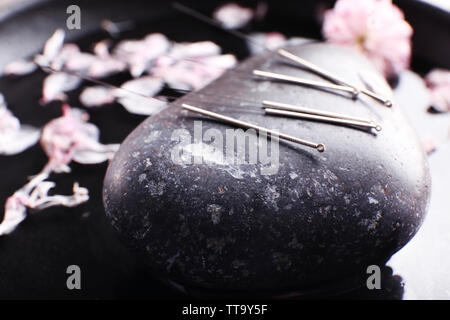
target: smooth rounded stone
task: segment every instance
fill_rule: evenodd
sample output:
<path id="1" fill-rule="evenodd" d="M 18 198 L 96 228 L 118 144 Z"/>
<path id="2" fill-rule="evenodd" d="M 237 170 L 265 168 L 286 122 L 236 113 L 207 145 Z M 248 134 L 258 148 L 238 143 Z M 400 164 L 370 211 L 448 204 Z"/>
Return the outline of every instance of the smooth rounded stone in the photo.
<path id="1" fill-rule="evenodd" d="M 267 53 L 249 59 L 199 92 L 189 94 L 174 102 L 158 115 L 148 118 L 127 137 L 108 169 L 104 185 L 104 204 L 113 226 L 126 244 L 142 256 L 155 275 L 188 287 L 249 292 L 322 287 L 351 275 L 367 277 L 366 268 L 372 264 L 382 264 L 413 237 L 422 222 L 428 204 L 430 180 L 425 157 L 414 132 L 405 119 L 398 105 L 388 108 L 368 97 L 353 100 L 346 94 L 254 78 L 252 72 L 254 68 L 325 81 L 321 77 L 288 63 L 274 53 Z M 214 128 L 222 134 L 226 145 L 226 130 L 236 127 L 180 109 L 183 102 L 326 145 L 325 152 L 281 140 L 279 144 L 279 163 L 273 158 L 271 162 L 237 164 L 221 159 L 222 152 L 212 147 L 210 138 L 204 137 L 203 150 L 199 139 L 194 140 L 194 121 L 201 121 L 203 134 L 218 133 L 207 129 Z M 389 87 L 366 58 L 348 49 L 320 43 L 311 43 L 288 48 L 293 52 L 361 86 L 368 85 L 387 97 L 393 97 Z M 354 115 L 375 120 L 382 125 L 382 132 L 318 122 L 263 115 L 261 100 L 270 100 Z M 180 151 L 180 141 L 184 141 L 184 159 L 191 159 L 190 155 L 203 155 L 203 164 L 179 164 L 172 155 Z"/>

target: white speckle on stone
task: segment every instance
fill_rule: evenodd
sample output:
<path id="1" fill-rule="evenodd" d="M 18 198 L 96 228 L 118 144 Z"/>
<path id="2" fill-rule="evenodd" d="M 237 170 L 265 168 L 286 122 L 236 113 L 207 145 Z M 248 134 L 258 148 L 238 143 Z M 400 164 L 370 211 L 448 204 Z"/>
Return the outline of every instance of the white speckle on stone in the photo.
<path id="1" fill-rule="evenodd" d="M 211 219 L 214 225 L 219 224 L 221 219 L 221 215 L 223 208 L 219 205 L 215 204 L 211 204 L 207 206 L 207 212 L 211 214 Z"/>
<path id="2" fill-rule="evenodd" d="M 369 196 L 368 199 L 369 203 L 372 204 L 378 204 L 379 202 L 378 200 Z"/>
<path id="3" fill-rule="evenodd" d="M 132 157 L 135 158 L 139 157 L 140 153 L 139 151 L 136 151 L 132 153 Z"/>
<path id="4" fill-rule="evenodd" d="M 146 178 L 146 174 L 144 173 L 140 175 L 139 174 L 138 180 L 141 184 Z"/>
<path id="5" fill-rule="evenodd" d="M 149 143 L 150 143 L 155 140 L 160 136 L 161 132 L 162 131 L 156 130 L 154 131 L 152 131 L 143 141 L 148 144 Z"/>
<path id="6" fill-rule="evenodd" d="M 294 179 L 298 177 L 298 175 L 294 172 L 290 172 L 289 175 L 291 179 Z"/>

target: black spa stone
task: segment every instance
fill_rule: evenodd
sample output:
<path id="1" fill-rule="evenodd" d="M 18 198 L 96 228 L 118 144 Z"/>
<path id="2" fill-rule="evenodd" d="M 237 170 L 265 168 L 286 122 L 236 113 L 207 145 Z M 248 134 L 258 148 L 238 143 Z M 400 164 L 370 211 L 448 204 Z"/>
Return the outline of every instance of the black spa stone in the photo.
<path id="1" fill-rule="evenodd" d="M 256 79 L 251 75 L 254 68 L 325 81 L 315 74 L 289 64 L 273 52 L 249 59 L 199 92 L 189 94 L 174 102 L 160 114 L 148 118 L 127 137 L 108 169 L 104 184 L 104 205 L 113 226 L 125 243 L 142 257 L 155 276 L 173 281 L 184 286 L 214 290 L 255 292 L 280 291 L 290 288 L 316 288 L 355 274 L 365 276 L 367 265 L 384 263 L 414 236 L 425 216 L 429 195 L 429 175 L 425 157 L 415 134 L 407 122 L 398 104 L 389 109 L 368 97 L 352 100 L 348 95 L 309 88 L 293 84 Z M 314 149 L 281 140 L 279 144 L 279 164 L 277 173 L 267 175 L 265 164 L 234 164 L 217 160 L 217 153 L 210 148 L 203 148 L 203 155 L 210 160 L 200 164 L 176 164 L 172 158 L 172 152 L 181 142 L 172 138 L 177 129 L 186 129 L 194 138 L 194 121 L 201 120 L 203 133 L 213 127 L 226 136 L 225 131 L 235 127 L 180 109 L 183 102 L 326 145 L 326 152 L 320 153 Z M 384 80 L 364 57 L 347 49 L 319 43 L 311 43 L 288 48 L 293 52 L 361 86 L 368 86 L 391 99 L 392 93 Z M 383 126 L 381 132 L 317 122 L 264 115 L 260 108 L 263 99 L 350 114 L 375 120 Z M 194 152 L 199 142 L 193 140 L 184 150 Z"/>

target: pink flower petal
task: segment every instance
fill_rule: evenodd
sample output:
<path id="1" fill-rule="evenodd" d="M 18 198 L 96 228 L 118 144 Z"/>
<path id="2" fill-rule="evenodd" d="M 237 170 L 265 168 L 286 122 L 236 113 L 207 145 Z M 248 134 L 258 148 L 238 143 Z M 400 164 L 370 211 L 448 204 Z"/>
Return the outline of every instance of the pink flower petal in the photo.
<path id="1" fill-rule="evenodd" d="M 39 140 L 40 134 L 40 130 L 36 128 L 30 126 L 22 125 L 19 130 L 16 131 L 7 135 L 0 135 L 0 154 L 7 155 L 12 155 L 20 153 L 32 146 L 36 144 Z"/>
<path id="2" fill-rule="evenodd" d="M 78 77 L 62 72 L 54 73 L 47 76 L 44 81 L 43 86 L 42 98 L 41 103 L 45 104 L 51 101 L 58 100 L 65 100 L 65 92 L 73 90 L 77 88 L 81 84 L 82 80 Z"/>
<path id="3" fill-rule="evenodd" d="M 57 29 L 53 34 L 46 42 L 44 46 L 42 54 L 35 57 L 35 61 L 40 65 L 44 67 L 50 65 L 51 61 L 58 55 L 63 46 L 65 37 L 65 33 L 63 29 Z"/>
<path id="4" fill-rule="evenodd" d="M 162 88 L 163 84 L 160 78 L 151 76 L 145 76 L 137 79 L 131 80 L 126 82 L 121 85 L 121 88 L 127 90 L 143 95 L 151 97 L 158 93 Z M 118 91 L 117 95 L 120 96 L 124 91 Z"/>
<path id="5" fill-rule="evenodd" d="M 87 114 L 78 109 L 73 109 L 66 105 L 63 105 L 63 116 L 51 121 L 44 127 L 41 138 L 41 145 L 49 158 L 49 162 L 52 170 L 56 172 L 67 171 L 67 165 L 76 158 L 83 162 L 83 153 L 90 151 L 100 153 L 105 153 L 104 161 L 111 158 L 117 148 L 117 144 L 108 145 L 104 145 L 98 142 L 99 136 L 99 129 L 93 124 L 87 122 L 88 118 Z"/>
<path id="6" fill-rule="evenodd" d="M 21 202 L 18 195 L 14 193 L 14 195 L 8 198 L 5 205 L 4 217 L 2 222 L 0 224 L 0 236 L 8 234 L 15 230 L 15 229 L 26 217 L 26 208 Z"/>
<path id="7" fill-rule="evenodd" d="M 21 59 L 19 60 L 13 61 L 7 64 L 3 69 L 3 75 L 8 76 L 20 76 L 29 74 L 33 72 L 37 69 L 37 65 L 32 61 L 29 61 Z"/>
<path id="8" fill-rule="evenodd" d="M 202 42 L 185 43 L 181 43 L 175 44 L 169 53 L 169 57 L 178 60 L 190 58 L 204 57 L 207 56 L 219 55 L 221 52 L 221 48 L 216 44 L 210 41 L 200 41 Z"/>
<path id="9" fill-rule="evenodd" d="M 114 90 L 101 86 L 94 86 L 90 87 L 86 87 L 82 92 L 79 98 L 80 102 L 87 107 L 94 107 L 101 106 L 113 103 L 115 99 Z"/>
<path id="10" fill-rule="evenodd" d="M 159 33 L 148 34 L 143 40 L 126 40 L 119 42 L 115 48 L 112 56 L 114 59 L 119 60 L 128 64 L 132 76 L 136 78 L 142 75 L 154 59 L 158 58 L 158 57 L 167 53 L 170 47 L 170 42 L 165 36 Z"/>
<path id="11" fill-rule="evenodd" d="M 40 130 L 31 126 L 21 125 L 19 120 L 8 110 L 3 95 L 0 94 L 0 154 L 7 155 L 11 155 L 19 153 L 27 149 L 33 145 L 39 140 Z"/>
<path id="12" fill-rule="evenodd" d="M 129 95 L 118 98 L 117 102 L 121 104 L 127 111 L 133 114 L 142 115 L 149 115 L 156 114 L 162 110 L 167 106 L 167 102 L 162 101 L 155 99 L 150 100 L 150 99 L 133 95 Z"/>
<path id="13" fill-rule="evenodd" d="M 229 29 L 237 29 L 243 27 L 253 19 L 255 14 L 252 9 L 242 7 L 237 4 L 233 3 L 229 3 L 220 7 L 214 12 L 213 17 L 222 24 L 223 27 Z"/>

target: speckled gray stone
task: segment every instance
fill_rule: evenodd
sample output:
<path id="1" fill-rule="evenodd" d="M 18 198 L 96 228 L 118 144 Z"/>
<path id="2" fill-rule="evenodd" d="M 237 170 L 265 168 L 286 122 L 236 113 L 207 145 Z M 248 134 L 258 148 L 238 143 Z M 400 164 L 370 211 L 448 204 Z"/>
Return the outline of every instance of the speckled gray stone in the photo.
<path id="1" fill-rule="evenodd" d="M 186 95 L 159 114 L 146 120 L 128 136 L 110 165 L 106 175 L 104 189 L 104 204 L 113 226 L 126 244 L 142 256 L 155 275 L 187 286 L 219 290 L 241 290 L 250 292 L 291 288 L 312 288 L 334 282 L 347 276 L 360 273 L 363 277 L 368 264 L 381 264 L 413 237 L 422 222 L 428 204 L 430 180 L 426 160 L 417 139 L 398 106 L 387 108 L 367 97 L 354 101 L 346 95 L 285 83 L 254 79 L 250 72 L 255 68 L 325 81 L 316 75 L 286 63 L 271 52 L 250 59 L 199 92 Z M 214 127 L 224 135 L 229 125 L 181 110 L 180 105 L 184 102 L 272 128 L 302 138 L 326 144 L 327 150 L 322 154 L 310 148 L 282 141 L 279 146 L 279 166 L 277 174 L 267 175 L 261 174 L 262 164 L 235 164 L 213 161 L 204 164 L 180 165 L 172 162 L 171 153 L 178 142 L 171 139 L 174 130 L 182 128 L 193 134 L 194 120 L 202 120 L 203 132 Z M 347 49 L 324 44 L 307 44 L 289 48 L 293 52 L 362 86 L 363 81 L 390 98 L 392 93 L 384 80 L 365 58 Z M 294 119 L 264 116 L 259 107 L 263 99 L 312 107 L 374 119 L 382 125 L 383 129 L 380 133 L 355 128 Z M 204 155 L 214 158 L 215 154 L 204 148 Z"/>

